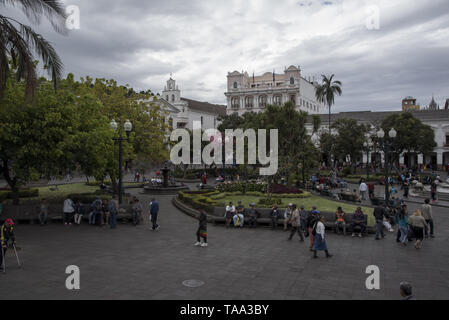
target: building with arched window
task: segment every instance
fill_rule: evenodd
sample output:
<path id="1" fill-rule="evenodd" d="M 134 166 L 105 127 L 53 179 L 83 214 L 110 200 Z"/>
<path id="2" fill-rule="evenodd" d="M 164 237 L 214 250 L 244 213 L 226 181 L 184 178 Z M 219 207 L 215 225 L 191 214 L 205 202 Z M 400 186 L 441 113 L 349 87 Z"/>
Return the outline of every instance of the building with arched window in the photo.
<path id="1" fill-rule="evenodd" d="M 187 128 L 193 131 L 193 121 L 199 121 L 203 130 L 215 128 L 220 124 L 217 120 L 218 116 L 226 114 L 226 106 L 222 105 L 211 104 L 207 102 L 203 102 L 181 97 L 181 92 L 175 80 L 170 77 L 165 86 L 161 96 L 160 94 L 154 97 L 157 99 L 156 103 L 162 108 L 165 113 L 164 117 L 166 123 L 170 129 Z M 238 103 L 238 108 L 241 106 Z"/>
<path id="2" fill-rule="evenodd" d="M 291 66 L 285 69 L 283 74 L 277 74 L 274 72 L 267 72 L 259 76 L 249 76 L 247 72 L 241 72 L 235 71 L 227 74 L 227 91 L 225 95 L 227 98 L 227 114 L 237 113 L 241 115 L 247 112 L 261 112 L 268 104 L 277 105 L 282 105 L 288 102 L 292 102 L 298 110 L 306 111 L 310 114 L 321 114 L 325 109 L 324 105 L 320 102 L 316 100 L 315 94 L 316 82 L 308 80 L 301 76 L 301 71 L 299 67 Z"/>

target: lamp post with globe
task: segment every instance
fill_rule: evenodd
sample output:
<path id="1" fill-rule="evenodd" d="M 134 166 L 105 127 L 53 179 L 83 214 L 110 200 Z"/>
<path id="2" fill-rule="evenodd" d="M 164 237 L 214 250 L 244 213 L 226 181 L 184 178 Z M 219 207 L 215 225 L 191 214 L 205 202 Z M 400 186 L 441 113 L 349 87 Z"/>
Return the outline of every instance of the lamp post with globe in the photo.
<path id="1" fill-rule="evenodd" d="M 381 129 L 377 132 L 377 136 L 379 139 L 380 144 L 384 151 L 385 159 L 385 207 L 387 207 L 389 203 L 389 161 L 390 163 L 389 157 L 389 153 L 395 139 L 397 135 L 397 131 L 393 128 L 386 134 L 383 129 Z"/>
<path id="2" fill-rule="evenodd" d="M 126 134 L 126 138 L 125 139 L 122 135 L 122 131 L 120 131 L 119 136 L 112 139 L 115 141 L 118 141 L 119 147 L 119 177 L 118 190 L 119 204 L 122 204 L 122 167 L 123 149 L 122 144 L 123 140 L 125 140 L 129 142 L 129 137 L 130 133 L 132 130 L 132 124 L 128 119 L 124 124 L 124 129 Z M 113 119 L 110 123 L 111 128 L 115 131 L 117 131 L 118 127 L 118 126 L 117 122 Z"/>

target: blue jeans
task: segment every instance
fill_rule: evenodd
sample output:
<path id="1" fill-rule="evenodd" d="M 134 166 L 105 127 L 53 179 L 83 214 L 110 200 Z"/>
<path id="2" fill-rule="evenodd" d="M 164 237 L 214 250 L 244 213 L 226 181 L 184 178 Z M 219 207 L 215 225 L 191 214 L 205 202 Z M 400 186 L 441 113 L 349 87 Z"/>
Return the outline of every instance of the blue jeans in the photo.
<path id="1" fill-rule="evenodd" d="M 407 226 L 403 227 L 405 226 L 399 226 L 400 236 L 400 241 L 403 243 L 407 243 L 408 232 L 408 228 Z"/>
<path id="2" fill-rule="evenodd" d="M 88 223 L 93 225 L 94 223 L 95 225 L 95 213 L 96 215 L 95 211 L 93 211 L 89 213 L 88 222 Z"/>
<path id="3" fill-rule="evenodd" d="M 243 227 L 244 222 L 244 218 L 243 214 L 236 214 L 235 216 L 234 214 L 233 220 L 235 228 L 237 225 L 236 226 L 237 221 L 237 217 L 241 218 L 240 219 L 240 227 Z"/>
<path id="4" fill-rule="evenodd" d="M 376 219 L 376 238 L 380 238 L 380 236 L 384 237 L 383 226 L 383 220 Z"/>
<path id="5" fill-rule="evenodd" d="M 111 212 L 110 215 L 110 228 L 112 229 L 116 228 L 117 224 L 117 213 L 115 213 Z"/>

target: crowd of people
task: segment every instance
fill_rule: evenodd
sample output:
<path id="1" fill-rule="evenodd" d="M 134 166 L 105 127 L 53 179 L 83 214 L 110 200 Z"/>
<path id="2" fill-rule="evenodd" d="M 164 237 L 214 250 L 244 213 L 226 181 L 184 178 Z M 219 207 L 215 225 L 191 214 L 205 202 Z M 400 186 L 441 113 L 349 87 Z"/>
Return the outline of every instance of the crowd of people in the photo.
<path id="1" fill-rule="evenodd" d="M 87 220 L 89 225 L 102 226 L 110 225 L 111 229 L 115 229 L 117 225 L 117 220 L 120 208 L 116 194 L 111 200 L 97 198 L 89 205 L 84 205 L 79 201 L 75 202 L 69 197 L 63 201 L 63 222 L 65 226 L 80 225 L 83 219 Z M 135 196 L 128 202 L 131 206 L 132 216 L 132 222 L 134 226 L 136 226 L 142 223 L 143 216 L 142 215 L 143 207 L 139 199 Z M 47 201 L 44 197 L 41 202 L 37 219 L 42 227 L 48 223 L 48 206 Z M 153 225 L 152 229 L 155 230 L 159 228 L 157 224 L 157 215 L 159 210 L 157 201 L 153 198 L 149 206 L 150 221 L 151 221 Z"/>

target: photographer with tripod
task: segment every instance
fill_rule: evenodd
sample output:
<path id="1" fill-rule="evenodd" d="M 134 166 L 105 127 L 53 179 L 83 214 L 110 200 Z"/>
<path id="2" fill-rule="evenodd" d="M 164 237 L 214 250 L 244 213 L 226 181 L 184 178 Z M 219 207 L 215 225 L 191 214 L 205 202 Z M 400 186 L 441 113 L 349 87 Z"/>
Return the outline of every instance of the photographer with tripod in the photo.
<path id="1" fill-rule="evenodd" d="M 12 219 L 7 219 L 4 224 L 0 227 L 0 245 L 1 249 L 0 262 L 0 268 L 4 273 L 5 271 L 5 259 L 7 248 L 7 246 L 10 239 L 15 249 L 14 223 Z"/>

